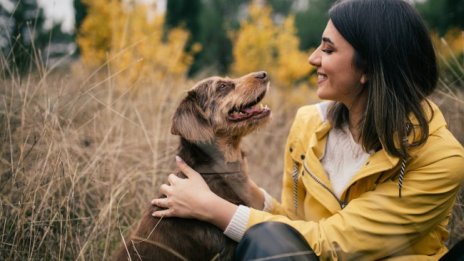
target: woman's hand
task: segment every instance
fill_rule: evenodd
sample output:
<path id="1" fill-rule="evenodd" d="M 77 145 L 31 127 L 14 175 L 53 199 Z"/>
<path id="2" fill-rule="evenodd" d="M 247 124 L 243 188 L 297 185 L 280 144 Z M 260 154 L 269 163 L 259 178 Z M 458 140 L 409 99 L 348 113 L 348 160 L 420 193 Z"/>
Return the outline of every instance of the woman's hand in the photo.
<path id="1" fill-rule="evenodd" d="M 152 215 L 156 217 L 170 217 L 193 218 L 209 222 L 217 226 L 222 229 L 226 228 L 236 210 L 237 206 L 221 198 L 212 192 L 200 174 L 188 166 L 180 157 L 176 156 L 176 163 L 181 172 L 188 177 L 185 179 L 179 178 L 174 174 L 170 174 L 168 178 L 169 185 L 165 184 L 161 185 L 160 192 L 167 198 L 161 198 L 153 199 L 151 203 L 164 209 L 153 212 Z"/>

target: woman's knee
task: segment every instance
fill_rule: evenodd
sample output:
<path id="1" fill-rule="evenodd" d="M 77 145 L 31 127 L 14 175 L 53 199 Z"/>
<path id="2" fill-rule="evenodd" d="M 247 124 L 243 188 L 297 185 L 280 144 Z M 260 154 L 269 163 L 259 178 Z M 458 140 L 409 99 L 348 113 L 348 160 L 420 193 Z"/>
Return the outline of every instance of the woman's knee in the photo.
<path id="1" fill-rule="evenodd" d="M 235 260 L 249 260 L 253 259 L 264 258 L 267 260 L 293 260 L 297 261 L 310 260 L 318 260 L 318 259 L 302 235 L 294 228 L 284 223 L 278 222 L 264 222 L 256 225 L 247 230 L 242 240 L 240 241 L 235 254 Z"/>

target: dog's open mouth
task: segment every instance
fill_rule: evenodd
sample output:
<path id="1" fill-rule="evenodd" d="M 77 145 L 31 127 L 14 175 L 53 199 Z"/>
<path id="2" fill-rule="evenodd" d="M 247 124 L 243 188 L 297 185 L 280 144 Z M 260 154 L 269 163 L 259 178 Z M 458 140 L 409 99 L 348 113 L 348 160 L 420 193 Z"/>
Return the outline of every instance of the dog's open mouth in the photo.
<path id="1" fill-rule="evenodd" d="M 267 105 L 258 104 L 264 98 L 266 91 L 263 91 L 258 97 L 257 99 L 249 103 L 236 107 L 229 111 L 228 116 L 228 120 L 233 122 L 237 122 L 246 120 L 251 119 L 260 119 L 268 116 L 271 112 Z"/>

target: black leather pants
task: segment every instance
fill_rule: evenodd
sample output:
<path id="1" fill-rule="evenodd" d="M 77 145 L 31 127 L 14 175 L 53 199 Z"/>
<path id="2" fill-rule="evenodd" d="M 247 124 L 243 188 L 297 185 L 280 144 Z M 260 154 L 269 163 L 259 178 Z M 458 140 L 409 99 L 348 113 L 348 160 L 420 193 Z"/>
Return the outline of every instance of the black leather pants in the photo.
<path id="1" fill-rule="evenodd" d="M 235 253 L 234 260 L 252 260 L 293 261 L 310 261 L 319 260 L 310 247 L 302 235 L 292 227 L 286 224 L 278 222 L 266 222 L 255 225 L 247 230 L 243 238 L 238 245 Z"/>
<path id="2" fill-rule="evenodd" d="M 464 261 L 464 238 L 463 238 L 450 249 L 449 250 L 439 261 Z"/>

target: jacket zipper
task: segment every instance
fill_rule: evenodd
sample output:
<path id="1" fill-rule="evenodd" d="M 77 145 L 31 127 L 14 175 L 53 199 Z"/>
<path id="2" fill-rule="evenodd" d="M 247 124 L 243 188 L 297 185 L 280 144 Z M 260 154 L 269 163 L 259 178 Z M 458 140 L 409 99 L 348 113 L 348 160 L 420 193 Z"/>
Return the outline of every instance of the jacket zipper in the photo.
<path id="1" fill-rule="evenodd" d="M 294 161 L 293 168 L 292 177 L 294 186 L 293 187 L 294 206 L 294 209 L 296 215 L 298 211 L 298 174 L 299 170 L 298 165 Z"/>
<path id="2" fill-rule="evenodd" d="M 303 163 L 304 168 L 309 175 L 318 183 L 324 188 L 331 194 L 332 194 L 339 204 L 342 210 L 347 204 L 346 201 L 343 201 L 339 199 L 331 189 L 327 186 L 316 176 L 311 172 L 304 162 Z M 348 196 L 344 197 L 347 198 L 347 197 Z"/>

